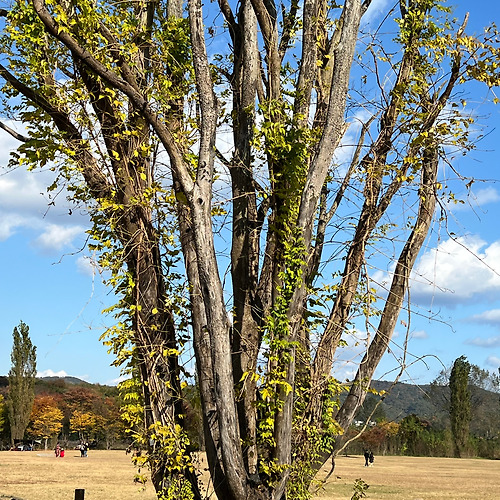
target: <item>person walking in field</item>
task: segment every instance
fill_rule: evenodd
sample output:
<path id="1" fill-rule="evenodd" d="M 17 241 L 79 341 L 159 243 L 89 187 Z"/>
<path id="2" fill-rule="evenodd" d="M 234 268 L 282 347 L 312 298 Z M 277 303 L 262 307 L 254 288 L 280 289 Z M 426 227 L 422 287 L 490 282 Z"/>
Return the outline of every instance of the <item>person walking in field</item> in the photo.
<path id="1" fill-rule="evenodd" d="M 60 455 L 61 448 L 59 443 L 57 443 L 54 452 L 55 450 L 55 454 L 56 458 L 61 456 Z"/>
<path id="2" fill-rule="evenodd" d="M 365 467 L 368 467 L 369 465 L 370 452 L 367 450 L 365 450 L 364 453 L 365 463 Z"/>
<path id="3" fill-rule="evenodd" d="M 374 460 L 374 455 L 372 451 L 370 451 L 369 456 L 369 465 L 372 466 L 373 466 Z"/>

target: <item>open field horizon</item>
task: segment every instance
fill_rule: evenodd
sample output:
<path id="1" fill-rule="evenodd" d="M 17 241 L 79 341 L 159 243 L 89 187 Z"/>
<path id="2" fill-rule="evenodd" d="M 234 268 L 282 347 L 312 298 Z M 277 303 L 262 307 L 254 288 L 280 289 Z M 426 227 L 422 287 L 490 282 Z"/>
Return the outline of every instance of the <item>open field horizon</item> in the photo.
<path id="1" fill-rule="evenodd" d="M 336 460 L 335 470 L 325 487 L 314 497 L 318 500 L 343 500 L 350 499 L 353 493 L 354 480 L 362 478 L 369 486 L 366 495 L 366 499 L 390 500 L 498 500 L 500 493 L 500 461 L 480 459 L 466 459 L 398 456 L 376 456 L 373 467 L 364 467 L 364 458 L 360 456 L 338 456 Z M 328 461 L 317 476 L 324 477 L 331 470 L 331 465 Z"/>
<path id="2" fill-rule="evenodd" d="M 324 487 L 313 497 L 319 500 L 350 500 L 353 493 L 354 480 L 361 478 L 369 485 L 366 498 L 378 500 L 498 500 L 500 488 L 500 462 L 478 459 L 466 459 L 382 456 L 376 457 L 374 467 L 364 467 L 364 459 L 360 456 L 341 456 L 336 459 L 335 470 Z M 133 481 L 136 470 L 129 457 L 122 451 L 90 451 L 88 458 L 81 458 L 78 451 L 68 450 L 65 457 L 56 459 L 51 450 L 31 452 L 0 452 L 0 500 L 15 498 L 25 500 L 73 500 L 75 488 L 85 488 L 85 500 L 155 500 L 156 496 L 150 482 L 143 491 Z M 319 473 L 318 478 L 324 477 L 331 470 L 328 462 Z M 206 468 L 206 458 L 200 453 L 200 466 Z M 201 479 L 206 485 L 208 476 L 205 469 Z"/>

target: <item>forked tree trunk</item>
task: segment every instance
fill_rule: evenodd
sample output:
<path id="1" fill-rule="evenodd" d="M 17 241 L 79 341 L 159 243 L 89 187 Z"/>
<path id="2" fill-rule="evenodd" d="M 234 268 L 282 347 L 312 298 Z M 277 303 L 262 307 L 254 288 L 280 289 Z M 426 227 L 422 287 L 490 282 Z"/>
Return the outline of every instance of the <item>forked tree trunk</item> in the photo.
<path id="1" fill-rule="evenodd" d="M 118 30 L 109 29 L 105 20 L 96 23 L 103 49 L 97 57 L 87 45 L 72 4 L 62 3 L 73 23 L 61 26 L 43 0 L 31 0 L 51 42 L 60 44 L 74 63 L 68 74 L 87 96 L 96 130 L 82 131 L 82 125 L 74 119 L 72 105 L 55 98 L 59 89 L 54 75 L 46 75 L 47 94 L 29 86 L 0 65 L 0 76 L 55 123 L 94 200 L 107 219 L 104 235 L 112 225 L 114 242 L 118 242 L 132 283 L 124 302 L 134 313 L 129 316 L 143 387 L 145 432 L 150 435 L 155 425 L 170 429 L 183 425 L 177 336 L 174 313 L 168 305 L 159 224 L 154 215 L 164 209 L 155 198 L 147 198 L 159 181 L 154 162 L 137 153 L 159 141 L 168 156 L 169 177 L 177 198 L 176 220 L 189 288 L 191 324 L 201 402 L 207 458 L 216 494 L 220 500 L 280 500 L 285 498 L 293 466 L 309 460 L 303 482 L 307 484 L 330 452 L 322 450 L 312 464 L 308 452 L 319 447 L 306 433 L 313 429 L 320 440 L 324 431 L 323 412 L 335 354 L 354 309 L 367 248 L 380 221 L 403 186 L 413 157 L 421 159 L 418 215 L 400 253 L 380 321 L 351 388 L 337 415 L 338 424 L 347 429 L 365 397 L 366 389 L 392 335 L 409 286 L 410 273 L 430 227 L 436 200 L 435 187 L 439 149 L 433 130 L 459 76 L 460 58 L 455 56 L 449 81 L 439 96 L 421 83 L 421 121 L 408 133 L 397 128 L 409 119 L 401 111 L 421 54 L 419 38 L 429 1 L 400 1 L 402 23 L 412 18 L 417 26 L 405 45 L 392 91 L 384 96 L 377 132 L 368 119 L 350 168 L 338 185 L 333 205 L 327 210 L 332 163 L 347 128 L 345 121 L 351 71 L 361 19 L 372 1 L 346 0 L 341 7 L 323 0 L 292 1 L 280 14 L 272 0 L 242 0 L 235 15 L 228 1 L 218 1 L 232 44 L 228 65 L 218 68 L 207 52 L 201 0 L 188 0 L 191 44 L 185 48 L 191 68 L 176 75 L 170 52 L 164 69 L 155 52 L 167 33 L 151 36 L 165 21 L 162 3 L 139 1 L 129 10 L 138 28 L 129 41 L 138 50 L 125 56 L 121 52 Z M 356 188 L 362 204 L 347 250 L 325 329 L 314 344 L 307 328 L 308 298 L 322 260 L 326 230 L 356 173 L 362 178 Z M 229 319 L 214 237 L 212 205 L 216 155 L 230 171 L 232 203 L 231 252 L 232 315 Z M 157 440 L 150 445 L 152 482 L 159 493 L 177 476 L 189 480 L 196 500 L 202 499 L 194 472 L 188 467 L 169 471 L 169 455 Z M 230 85 L 232 110 L 225 112 L 233 127 L 234 154 L 228 159 L 217 148 L 216 135 L 221 110 L 215 94 L 216 73 Z M 191 90 L 196 101 L 197 143 L 191 145 L 191 117 L 185 119 L 189 96 L 169 94 L 171 88 Z M 302 46 L 293 90 L 288 65 L 295 54 L 288 53 L 295 33 L 300 29 Z M 391 158 L 397 133 L 427 140 L 402 148 L 402 160 Z M 178 18 L 184 14 L 182 0 L 169 0 L 165 15 Z M 275 390 L 271 405 L 263 401 L 260 384 L 262 380 Z M 280 314 L 284 329 L 273 332 L 272 313 Z M 262 436 L 265 418 L 273 424 L 266 441 Z M 94 150 L 85 139 L 99 133 Z M 363 148 L 368 131 L 374 134 L 371 144 Z M 190 77 L 192 69 L 197 89 L 190 89 Z M 336 20 L 328 14 L 338 8 L 341 13 Z M 193 147 L 198 147 L 196 162 L 191 161 Z M 299 405 L 301 426 L 294 426 Z M 107 151 L 100 159 L 95 152 L 102 147 Z M 289 276 L 294 289 L 284 291 Z M 158 85 L 166 94 L 155 95 Z M 154 82 L 155 70 L 163 79 Z M 110 96 L 118 92 L 123 102 Z M 261 126 L 262 137 L 253 133 Z"/>

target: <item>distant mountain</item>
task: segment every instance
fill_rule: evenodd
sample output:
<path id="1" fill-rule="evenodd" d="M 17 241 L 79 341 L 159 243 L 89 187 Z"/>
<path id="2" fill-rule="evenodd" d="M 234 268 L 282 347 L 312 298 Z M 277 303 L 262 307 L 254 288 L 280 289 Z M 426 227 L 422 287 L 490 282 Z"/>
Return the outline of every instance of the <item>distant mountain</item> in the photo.
<path id="1" fill-rule="evenodd" d="M 428 385 L 416 385 L 401 383 L 397 383 L 386 397 L 382 405 L 388 420 L 400 421 L 403 418 L 409 415 L 414 414 L 424 419 L 431 420 L 441 419 L 447 412 L 443 407 L 445 404 L 444 392 L 448 392 L 448 387 L 439 387 Z M 388 391 L 393 383 L 384 381 L 372 381 L 372 387 L 377 391 Z"/>
<path id="2" fill-rule="evenodd" d="M 38 377 L 37 380 L 46 381 L 48 382 L 61 381 L 69 385 L 92 385 L 90 383 L 75 377 L 69 376 L 62 377 L 54 376 L 49 376 L 47 377 Z"/>
<path id="3" fill-rule="evenodd" d="M 92 384 L 76 377 L 68 376 L 62 377 L 50 376 L 48 377 L 37 377 L 35 383 L 35 393 L 38 394 L 42 393 L 53 394 L 63 394 L 72 389 L 78 387 L 83 387 L 92 390 L 96 390 L 100 393 L 106 395 L 114 395 L 118 394 L 118 390 L 116 386 L 109 386 L 97 384 Z M 0 394 L 6 395 L 8 387 L 8 376 L 0 376 Z"/>
<path id="4" fill-rule="evenodd" d="M 70 376 L 61 377 L 55 376 L 51 376 L 47 377 L 36 377 L 36 383 L 53 382 L 57 382 L 66 384 L 71 385 L 93 385 L 78 378 Z M 8 387 L 8 376 L 0 376 L 0 387 Z"/>
<path id="5" fill-rule="evenodd" d="M 450 392 L 448 386 L 426 385 L 417 385 L 398 383 L 384 399 L 377 409 L 372 419 L 384 418 L 389 421 L 399 422 L 408 415 L 415 414 L 421 419 L 426 420 L 433 426 L 437 428 L 449 427 L 449 411 Z M 497 433 L 500 425 L 500 394 L 474 386 L 470 386 L 472 419 L 470 428 L 473 435 L 487 437 Z M 367 420 L 380 396 L 369 394 L 366 399 L 356 418 L 360 420 Z M 371 386 L 375 391 L 389 391 L 392 382 L 378 381 L 372 381 Z"/>

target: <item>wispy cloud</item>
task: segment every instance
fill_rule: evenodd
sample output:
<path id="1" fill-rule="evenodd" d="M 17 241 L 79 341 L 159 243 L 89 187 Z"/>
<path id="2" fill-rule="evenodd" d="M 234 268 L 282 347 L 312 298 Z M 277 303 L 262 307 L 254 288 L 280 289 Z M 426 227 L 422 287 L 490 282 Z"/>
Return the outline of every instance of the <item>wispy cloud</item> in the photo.
<path id="1" fill-rule="evenodd" d="M 486 361 L 487 364 L 495 368 L 499 368 L 500 366 L 500 357 L 493 356 L 489 356 Z"/>
<path id="2" fill-rule="evenodd" d="M 70 217 L 70 203 L 66 198 L 66 193 L 63 188 L 56 197 L 49 196 L 47 189 L 55 180 L 55 173 L 49 169 L 39 169 L 29 172 L 19 167 L 14 169 L 3 168 L 0 172 L 0 241 L 5 240 L 20 231 L 29 231 L 34 245 L 44 252 L 51 251 L 58 251 L 70 244 L 72 239 L 78 234 L 83 232 L 88 223 L 88 217 L 81 212 L 75 210 Z M 8 134 L 0 132 L 0 165 L 4 166 L 8 164 L 10 152 L 16 148 L 18 144 Z"/>
<path id="3" fill-rule="evenodd" d="M 496 347 L 500 347 L 500 336 L 496 336 L 494 337 L 490 337 L 484 338 L 480 337 L 476 337 L 472 339 L 465 340 L 465 344 L 472 345 L 479 347 L 489 348 Z"/>
<path id="4" fill-rule="evenodd" d="M 97 261 L 92 257 L 83 255 L 78 258 L 76 263 L 78 272 L 84 275 L 90 276 L 94 276 L 102 271 L 99 267 Z"/>
<path id="5" fill-rule="evenodd" d="M 494 326 L 500 327 L 500 309 L 491 309 L 478 314 L 471 316 L 468 321 L 477 323 L 488 324 Z"/>
<path id="6" fill-rule="evenodd" d="M 379 22 L 381 18 L 382 14 L 387 14 L 389 4 L 389 0 L 372 0 L 372 1 L 367 11 L 363 17 L 362 21 L 363 25 L 369 24 L 375 21 Z"/>
<path id="7" fill-rule="evenodd" d="M 84 233 L 85 228 L 78 226 L 65 226 L 53 224 L 48 224 L 45 228 L 43 233 L 39 237 L 34 240 L 34 245 L 44 251 L 61 250 L 71 244 L 76 237 Z"/>
<path id="8" fill-rule="evenodd" d="M 498 190 L 493 187 L 486 187 L 488 188 L 479 189 L 470 193 L 464 203 L 450 203 L 446 204 L 447 209 L 453 212 L 461 212 L 472 209 L 480 212 L 486 210 L 486 205 L 500 202 L 500 194 Z"/>
<path id="9" fill-rule="evenodd" d="M 62 370 L 55 372 L 51 369 L 47 369 L 47 370 L 38 371 L 36 376 L 41 378 L 44 377 L 66 377 L 69 375 L 63 370 Z"/>
<path id="10" fill-rule="evenodd" d="M 4 212 L 0 209 L 0 241 L 6 240 L 12 236 L 16 231 L 20 227 L 24 226 L 26 222 L 26 219 L 19 215 L 10 213 L 10 214 Z"/>
<path id="11" fill-rule="evenodd" d="M 343 166 L 339 174 L 344 175 L 346 169 L 344 165 L 350 162 L 355 151 L 361 129 L 364 123 L 368 121 L 372 114 L 365 110 L 360 110 L 353 115 L 349 120 L 349 127 L 343 137 L 339 147 L 336 150 L 334 154 L 336 163 Z"/>
<path id="12" fill-rule="evenodd" d="M 478 206 L 482 206 L 491 203 L 495 203 L 500 201 L 500 193 L 495 188 L 491 187 L 487 187 L 479 190 L 474 194 L 474 192 L 472 196 L 475 202 Z"/>
<path id="13" fill-rule="evenodd" d="M 106 384 L 106 385 L 110 385 L 114 386 L 117 385 L 122 382 L 129 379 L 131 377 L 128 375 L 121 375 L 121 376 L 107 381 Z"/>
<path id="14" fill-rule="evenodd" d="M 422 330 L 418 330 L 414 332 L 412 332 L 411 337 L 413 339 L 427 339 L 429 336 L 426 331 Z"/>

